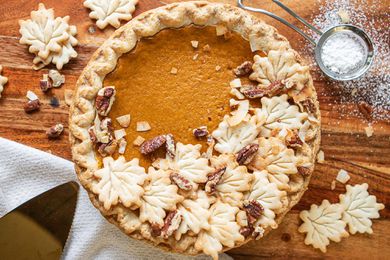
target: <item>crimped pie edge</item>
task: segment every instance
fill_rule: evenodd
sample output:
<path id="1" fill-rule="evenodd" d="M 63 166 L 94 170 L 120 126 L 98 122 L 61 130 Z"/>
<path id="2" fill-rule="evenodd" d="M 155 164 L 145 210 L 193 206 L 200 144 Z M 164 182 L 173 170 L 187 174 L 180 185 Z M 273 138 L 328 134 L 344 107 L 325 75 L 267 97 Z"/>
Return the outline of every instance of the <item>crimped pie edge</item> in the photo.
<path id="1" fill-rule="evenodd" d="M 99 209 L 110 222 L 118 226 L 122 231 L 126 231 L 115 218 L 117 213 L 105 210 L 95 194 L 90 191 L 91 187 L 88 180 L 97 168 L 97 161 L 95 157 L 93 145 L 89 138 L 88 129 L 93 123 L 95 115 L 94 101 L 98 91 L 103 85 L 103 81 L 106 75 L 115 69 L 118 60 L 121 55 L 130 51 L 134 48 L 140 38 L 153 36 L 163 29 L 184 27 L 192 24 L 202 26 L 223 25 L 236 32 L 246 39 L 255 37 L 259 48 L 267 52 L 271 50 L 286 50 L 291 48 L 286 38 L 280 35 L 275 28 L 266 24 L 259 19 L 238 8 L 229 5 L 197 1 L 176 3 L 154 9 L 141 14 L 114 32 L 93 55 L 77 81 L 75 93 L 70 111 L 69 123 L 70 133 L 70 141 L 72 145 L 72 155 L 78 177 L 81 183 L 88 191 L 91 200 L 95 207 Z M 285 214 L 297 203 L 307 188 L 312 171 L 309 176 L 305 177 L 302 189 L 295 193 L 288 195 L 289 205 L 283 212 L 277 215 L 276 222 L 280 223 Z M 307 85 L 311 92 L 311 98 L 316 107 L 316 117 L 320 118 L 318 101 L 311 77 Z M 320 131 L 318 131 L 312 145 L 311 163 L 314 165 L 315 156 L 318 151 L 320 140 Z M 182 253 L 191 254 L 199 254 L 191 245 Z M 139 234 L 133 234 L 129 236 L 156 244 L 152 241 L 145 239 Z M 162 244 L 157 244 L 161 248 L 169 250 L 170 246 Z M 235 246 L 238 247 L 252 239 L 250 237 Z M 295 52 L 298 62 L 302 61 L 299 54 Z M 270 228 L 265 231 L 269 232 Z M 226 250 L 231 248 L 223 248 Z"/>

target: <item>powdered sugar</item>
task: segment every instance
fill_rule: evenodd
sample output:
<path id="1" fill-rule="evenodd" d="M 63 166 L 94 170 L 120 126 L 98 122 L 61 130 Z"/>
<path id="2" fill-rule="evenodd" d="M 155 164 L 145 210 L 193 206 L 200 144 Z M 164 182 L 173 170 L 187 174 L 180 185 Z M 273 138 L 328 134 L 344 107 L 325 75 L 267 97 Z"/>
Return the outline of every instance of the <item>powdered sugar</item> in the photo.
<path id="1" fill-rule="evenodd" d="M 364 47 L 356 36 L 350 35 L 352 34 L 341 32 L 343 33 L 337 33 L 327 39 L 323 45 L 321 49 L 321 58 L 325 66 L 332 71 L 339 74 L 345 74 L 350 73 L 355 70 L 359 68 L 363 65 L 366 58 L 366 52 Z"/>

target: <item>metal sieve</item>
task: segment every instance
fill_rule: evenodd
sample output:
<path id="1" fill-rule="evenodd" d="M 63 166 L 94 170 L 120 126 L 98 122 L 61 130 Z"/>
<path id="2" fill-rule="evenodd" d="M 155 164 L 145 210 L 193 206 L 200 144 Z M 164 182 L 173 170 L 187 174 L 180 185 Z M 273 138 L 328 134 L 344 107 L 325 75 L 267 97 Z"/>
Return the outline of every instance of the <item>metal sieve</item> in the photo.
<path id="1" fill-rule="evenodd" d="M 321 37 L 317 41 L 293 24 L 290 23 L 286 20 L 270 12 L 265 10 L 244 5 L 242 0 L 237 0 L 240 8 L 250 11 L 261 13 L 271 17 L 291 28 L 297 32 L 312 44 L 315 46 L 315 59 L 323 73 L 334 80 L 343 81 L 357 79 L 367 72 L 373 62 L 374 54 L 374 46 L 369 36 L 361 29 L 355 26 L 347 24 L 343 24 L 332 27 L 323 32 L 316 28 L 278 0 L 271 0 L 278 5 L 288 13 Z M 358 40 L 364 49 L 366 58 L 364 62 L 355 69 L 351 70 L 351 72 L 342 74 L 334 72 L 324 65 L 321 54 L 322 48 L 329 38 L 340 33 L 344 33 L 349 34 Z"/>

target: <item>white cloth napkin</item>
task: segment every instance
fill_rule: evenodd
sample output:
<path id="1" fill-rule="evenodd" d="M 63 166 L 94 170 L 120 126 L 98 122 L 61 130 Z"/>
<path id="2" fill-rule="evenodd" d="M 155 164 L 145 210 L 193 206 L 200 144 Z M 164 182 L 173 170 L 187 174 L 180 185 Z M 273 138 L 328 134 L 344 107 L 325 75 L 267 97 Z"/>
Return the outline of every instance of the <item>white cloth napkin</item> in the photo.
<path id="1" fill-rule="evenodd" d="M 76 180 L 73 164 L 69 161 L 35 149 L 1 138 L 0 139 L 0 217 L 26 201 L 58 185 L 71 180 Z M 79 194 L 76 211 L 69 237 L 62 258 L 74 260 L 81 259 L 159 259 L 210 259 L 206 256 L 190 257 L 186 257 L 182 255 L 167 253 L 146 243 L 129 238 L 116 227 L 105 220 L 97 210 L 92 205 L 88 198 L 87 194 L 83 188 L 81 188 Z M 221 254 L 219 259 L 232 259 L 225 254 Z"/>

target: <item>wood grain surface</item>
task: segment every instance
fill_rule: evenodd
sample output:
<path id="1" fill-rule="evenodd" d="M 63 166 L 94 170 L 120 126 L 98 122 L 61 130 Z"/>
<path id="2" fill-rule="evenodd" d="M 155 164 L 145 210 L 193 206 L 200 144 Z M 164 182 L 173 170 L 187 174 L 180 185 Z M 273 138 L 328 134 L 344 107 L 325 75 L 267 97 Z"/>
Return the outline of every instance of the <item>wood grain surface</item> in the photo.
<path id="1" fill-rule="evenodd" d="M 325 152 L 326 160 L 325 164 L 317 164 L 309 189 L 300 202 L 287 216 L 278 229 L 274 231 L 265 239 L 254 242 L 228 252 L 234 259 L 259 259 L 267 257 L 278 259 L 319 258 L 390 259 L 390 120 L 376 120 L 373 124 L 375 131 L 373 137 L 367 138 L 364 129 L 368 124 L 363 115 L 359 114 L 356 103 L 350 102 L 340 102 L 340 96 L 334 90 L 340 88 L 337 84 L 328 82 L 316 69 L 313 74 L 322 112 L 322 140 L 321 149 Z M 30 11 L 36 9 L 40 0 L 9 0 L 0 4 L 0 64 L 4 66 L 3 75 L 9 79 L 0 101 L 0 136 L 49 152 L 67 159 L 71 158 L 67 127 L 68 109 L 64 102 L 64 89 L 73 89 L 78 76 L 91 55 L 106 38 L 114 31 L 111 27 L 103 31 L 97 29 L 80 0 L 59 1 L 55 0 L 43 0 L 46 6 L 55 9 L 56 16 L 70 15 L 70 23 L 77 26 L 79 44 L 76 49 L 79 55 L 61 70 L 66 76 L 66 82 L 63 87 L 56 89 L 45 95 L 39 90 L 39 80 L 48 68 L 37 71 L 31 69 L 33 56 L 27 51 L 27 47 L 18 43 L 19 37 L 18 19 L 29 17 Z M 298 215 L 301 210 L 309 208 L 312 203 L 320 203 L 324 198 L 337 203 L 338 195 L 346 190 L 343 184 L 337 183 L 336 189 L 332 191 L 330 187 L 340 168 L 347 170 L 351 176 L 350 184 L 368 183 L 370 192 L 377 196 L 378 200 L 386 205 L 386 209 L 381 211 L 381 219 L 373 221 L 374 235 L 354 235 L 344 239 L 339 243 L 331 243 L 326 254 L 303 244 L 304 235 L 297 232 L 299 221 Z M 312 16 L 318 13 L 320 2 L 316 0 L 285 0 L 286 4 L 310 21 Z M 288 38 L 295 49 L 304 55 L 313 55 L 306 50 L 299 35 L 285 26 L 265 16 L 260 16 Z M 23 109 L 27 90 L 32 90 L 37 93 L 43 103 L 40 111 L 32 114 L 26 114 Z M 58 140 L 47 140 L 45 130 L 59 121 L 66 126 L 65 134 Z M 157 0 L 140 0 L 135 15 L 155 7 L 166 4 Z M 294 21 L 270 1 L 251 2 L 256 5 L 279 14 L 288 20 Z M 390 0 L 383 0 L 381 5 L 378 5 L 376 15 L 385 17 L 389 11 Z M 49 102 L 52 95 L 60 98 L 60 106 L 56 108 L 50 107 Z M 91 33 L 87 30 L 92 26 L 97 32 Z M 235 0 L 222 0 L 227 3 L 235 4 Z M 383 27 L 383 34 L 388 30 L 389 24 Z M 388 115 L 390 111 L 383 111 Z M 168 3 L 175 0 L 167 0 Z"/>

